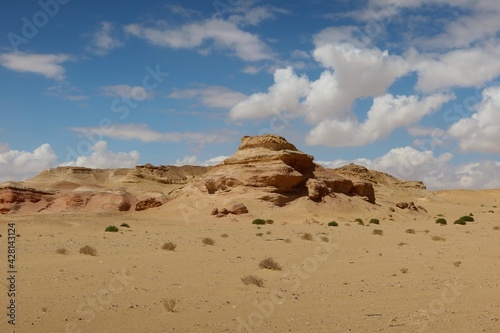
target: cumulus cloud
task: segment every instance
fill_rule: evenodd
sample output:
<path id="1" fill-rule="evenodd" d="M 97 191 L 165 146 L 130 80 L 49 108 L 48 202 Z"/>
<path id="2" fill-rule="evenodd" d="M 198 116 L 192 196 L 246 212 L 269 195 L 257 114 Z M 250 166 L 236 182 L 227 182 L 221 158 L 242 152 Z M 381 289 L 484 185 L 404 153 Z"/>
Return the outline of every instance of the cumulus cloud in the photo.
<path id="1" fill-rule="evenodd" d="M 345 120 L 333 119 L 329 119 L 322 122 L 312 130 L 307 138 L 308 143 L 314 145 L 321 144 L 331 146 L 362 146 L 379 140 L 389 135 L 395 128 L 405 127 L 418 122 L 425 116 L 441 108 L 443 104 L 455 97 L 453 95 L 439 94 L 433 95 L 420 99 L 416 96 L 394 96 L 390 94 L 385 95 L 374 99 L 372 107 L 368 112 L 366 120 L 362 123 L 351 119 Z"/>
<path id="2" fill-rule="evenodd" d="M 475 113 L 468 118 L 464 118 L 453 124 L 450 128 L 448 132 L 451 136 L 459 140 L 459 144 L 462 150 L 466 152 L 475 151 L 473 152 L 496 153 L 500 153 L 500 99 L 500 86 L 485 89 L 483 92 L 483 100 L 475 108 Z"/>
<path id="3" fill-rule="evenodd" d="M 199 48 L 207 41 L 213 42 L 213 47 L 232 51 L 239 58 L 245 61 L 256 61 L 270 59 L 273 57 L 265 43 L 260 40 L 258 36 L 242 30 L 234 23 L 216 19 L 208 19 L 203 21 L 187 24 L 180 27 L 165 28 L 159 27 L 151 28 L 145 27 L 139 24 L 131 24 L 125 27 L 125 31 L 129 34 L 145 40 L 154 45 L 178 49 L 188 49 Z"/>
<path id="4" fill-rule="evenodd" d="M 104 127 L 72 127 L 69 129 L 86 137 L 96 137 L 100 138 L 107 137 L 123 140 L 139 140 L 143 142 L 178 142 L 185 141 L 204 144 L 205 143 L 219 143 L 227 141 L 234 133 L 222 130 L 220 130 L 213 134 L 197 132 L 161 132 L 150 129 L 146 124 L 114 124 Z"/>
<path id="5" fill-rule="evenodd" d="M 125 85 L 117 85 L 100 87 L 105 96 L 118 97 L 126 99 L 133 99 L 139 101 L 147 99 L 152 99 L 154 95 L 151 91 L 146 90 L 143 86 L 135 86 Z"/>
<path id="6" fill-rule="evenodd" d="M 114 49 L 122 47 L 125 44 L 116 37 L 114 28 L 112 22 L 103 21 L 100 25 L 99 30 L 94 33 L 92 37 L 91 44 L 87 48 L 88 51 L 97 55 L 102 56 L 106 55 Z"/>
<path id="7" fill-rule="evenodd" d="M 197 166 L 213 166 L 218 164 L 222 162 L 230 156 L 225 156 L 221 155 L 221 156 L 214 157 L 207 160 L 203 162 L 199 161 L 198 157 L 196 156 L 185 156 L 182 160 L 178 159 L 176 161 L 175 165 L 178 166 L 186 165 Z"/>
<path id="8" fill-rule="evenodd" d="M 413 180 L 422 180 L 431 189 L 451 189 L 455 188 L 472 189 L 498 188 L 500 185 L 500 162 L 496 161 L 483 161 L 480 163 L 467 163 L 457 166 L 453 165 L 451 161 L 454 155 L 447 153 L 437 156 L 431 151 L 423 151 L 417 150 L 411 147 L 393 148 L 383 156 L 373 159 L 369 159 L 363 158 L 349 161 L 345 160 L 325 161 L 316 162 L 329 168 L 336 168 L 351 163 L 362 165 L 370 169 L 388 173 L 402 179 Z"/>
<path id="9" fill-rule="evenodd" d="M 14 52 L 12 53 L 6 53 L 0 54 L 0 65 L 1 65 L 13 71 L 19 72 L 39 74 L 51 79 L 62 80 L 64 77 L 65 69 L 61 64 L 71 59 L 68 55 L 60 54 L 32 54 L 20 52 Z"/>
<path id="10" fill-rule="evenodd" d="M 246 98 L 247 96 L 241 93 L 232 90 L 225 87 L 215 86 L 209 86 L 197 89 L 193 89 L 175 90 L 167 97 L 177 99 L 198 99 L 206 106 L 213 108 L 223 108 L 227 109 L 231 108 L 238 103 Z"/>
<path id="11" fill-rule="evenodd" d="M 17 180 L 23 180 L 33 176 L 46 169 L 53 167 L 56 163 L 57 157 L 49 144 L 43 144 L 32 152 L 13 150 L 9 150 L 8 146 L 4 145 L 0 147 L 0 181 Z"/>
<path id="12" fill-rule="evenodd" d="M 79 156 L 76 160 L 63 163 L 64 166 L 74 166 L 94 168 L 104 169 L 113 168 L 134 168 L 138 163 L 140 158 L 140 154 L 134 150 L 127 153 L 122 152 L 116 153 L 108 150 L 107 142 L 103 141 L 98 141 L 92 148 L 91 154 L 87 156 Z"/>

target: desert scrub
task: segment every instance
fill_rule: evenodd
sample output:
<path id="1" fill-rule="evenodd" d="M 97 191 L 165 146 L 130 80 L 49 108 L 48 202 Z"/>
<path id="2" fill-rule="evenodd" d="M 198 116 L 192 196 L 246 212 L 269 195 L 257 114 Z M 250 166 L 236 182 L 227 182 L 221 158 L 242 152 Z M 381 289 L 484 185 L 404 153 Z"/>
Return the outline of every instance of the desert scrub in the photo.
<path id="1" fill-rule="evenodd" d="M 206 245 L 214 245 L 215 242 L 212 238 L 206 237 L 202 239 L 202 243 Z"/>
<path id="2" fill-rule="evenodd" d="M 56 252 L 56 253 L 64 255 L 66 255 L 70 252 L 66 249 L 67 248 L 61 247 L 57 249 Z"/>
<path id="3" fill-rule="evenodd" d="M 464 215 L 466 216 L 462 216 L 459 220 L 461 220 L 467 222 L 472 222 L 476 221 L 473 219 L 475 218 L 469 215 Z"/>
<path id="4" fill-rule="evenodd" d="M 271 257 L 267 257 L 260 262 L 258 266 L 263 269 L 278 270 L 282 270 L 282 267 Z"/>
<path id="5" fill-rule="evenodd" d="M 223 238 L 227 238 L 230 236 L 226 233 L 225 233 L 220 236 Z"/>
<path id="6" fill-rule="evenodd" d="M 261 225 L 262 225 L 266 224 L 266 220 L 260 219 L 256 219 L 252 221 L 252 224 Z"/>
<path id="7" fill-rule="evenodd" d="M 248 275 L 241 278 L 241 280 L 245 285 L 249 285 L 251 284 L 255 285 L 259 287 L 263 287 L 264 285 L 264 280 L 261 278 L 257 276 L 253 275 Z"/>
<path id="8" fill-rule="evenodd" d="M 177 245 L 175 243 L 171 242 L 166 242 L 162 247 L 163 250 L 172 251 L 174 251 Z"/>
<path id="9" fill-rule="evenodd" d="M 360 218 L 356 218 L 355 221 L 356 223 L 357 221 L 358 225 L 364 225 L 364 223 L 362 219 Z"/>
<path id="10" fill-rule="evenodd" d="M 105 232 L 117 232 L 119 231 L 118 227 L 114 226 L 115 225 L 111 225 L 107 227 L 106 226 Z"/>
<path id="11" fill-rule="evenodd" d="M 444 237 L 438 236 L 432 236 L 432 240 L 435 241 L 445 241 L 446 239 Z"/>
<path id="12" fill-rule="evenodd" d="M 263 233 L 257 233 L 256 236 L 261 237 L 263 236 Z"/>
<path id="13" fill-rule="evenodd" d="M 329 237 L 325 236 L 321 236 L 320 239 L 324 242 L 329 242 L 330 241 Z"/>
<path id="14" fill-rule="evenodd" d="M 378 224 L 376 225 L 380 224 L 380 223 L 379 219 L 373 218 L 369 221 L 369 224 Z"/>
<path id="15" fill-rule="evenodd" d="M 274 224 L 274 221 L 272 219 L 269 219 L 265 220 L 266 224 Z"/>
<path id="16" fill-rule="evenodd" d="M 458 221 L 457 219 L 454 223 L 454 224 L 461 225 L 466 225 L 467 223 L 466 221 L 459 219 Z"/>
<path id="17" fill-rule="evenodd" d="M 458 268 L 458 266 L 459 268 L 462 262 L 460 261 L 456 261 L 452 264 L 454 264 L 454 266 Z"/>
<path id="18" fill-rule="evenodd" d="M 383 230 L 379 229 L 374 229 L 372 232 L 373 235 L 378 235 L 382 236 L 383 234 Z"/>
<path id="19" fill-rule="evenodd" d="M 174 312 L 175 311 L 175 307 L 177 303 L 178 302 L 174 299 L 170 298 L 165 298 L 161 301 L 165 309 L 170 312 Z"/>
<path id="20" fill-rule="evenodd" d="M 304 233 L 303 235 L 302 233 L 301 239 L 305 240 L 309 240 L 309 241 L 313 239 L 313 238 L 312 234 L 308 233 Z"/>
<path id="21" fill-rule="evenodd" d="M 119 226 L 121 227 L 130 228 L 130 227 L 127 223 L 123 223 Z"/>
<path id="22" fill-rule="evenodd" d="M 446 225 L 447 223 L 446 219 L 442 218 L 440 218 L 436 220 L 436 222 L 437 224 Z"/>
<path id="23" fill-rule="evenodd" d="M 97 254 L 97 250 L 93 247 L 87 245 L 79 249 L 79 253 L 82 254 L 94 256 L 98 255 Z"/>
<path id="24" fill-rule="evenodd" d="M 400 269 L 401 273 L 405 274 L 408 273 L 408 269 L 406 268 L 402 268 Z"/>
<path id="25" fill-rule="evenodd" d="M 499 226 L 495 226 L 494 228 L 493 226 L 493 230 L 500 230 L 500 227 Z"/>
<path id="26" fill-rule="evenodd" d="M 405 232 L 409 234 L 415 234 L 416 233 L 414 229 L 407 229 Z"/>
<path id="27" fill-rule="evenodd" d="M 338 225 L 339 224 L 335 221 L 332 221 L 328 223 L 328 227 L 329 226 L 337 227 Z"/>

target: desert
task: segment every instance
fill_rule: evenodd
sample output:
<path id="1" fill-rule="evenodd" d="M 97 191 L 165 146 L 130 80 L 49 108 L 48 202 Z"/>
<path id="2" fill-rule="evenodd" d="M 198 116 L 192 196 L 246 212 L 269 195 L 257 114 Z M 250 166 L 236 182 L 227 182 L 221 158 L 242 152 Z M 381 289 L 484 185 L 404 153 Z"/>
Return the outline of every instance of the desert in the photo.
<path id="1" fill-rule="evenodd" d="M 19 332 L 407 332 L 497 332 L 499 327 L 499 223 L 500 190 L 468 190 L 429 191 L 422 182 L 403 180 L 353 164 L 336 169 L 327 169 L 315 164 L 312 156 L 302 153 L 284 138 L 273 135 L 243 137 L 238 151 L 216 167 L 141 166 L 134 169 L 98 170 L 67 167 L 48 170 L 27 181 L 3 183 L 0 190 L 0 242 L 6 248 L 8 223 L 15 223 L 17 258 L 17 328 Z M 473 217 L 473 221 L 455 224 L 463 216 Z M 105 232 L 108 226 L 117 226 L 118 232 Z M 262 264 L 265 258 L 272 258 L 270 267 Z M 96 253 L 81 250 L 86 246 L 94 249 Z M 447 224 L 435 223 L 441 217 Z"/>

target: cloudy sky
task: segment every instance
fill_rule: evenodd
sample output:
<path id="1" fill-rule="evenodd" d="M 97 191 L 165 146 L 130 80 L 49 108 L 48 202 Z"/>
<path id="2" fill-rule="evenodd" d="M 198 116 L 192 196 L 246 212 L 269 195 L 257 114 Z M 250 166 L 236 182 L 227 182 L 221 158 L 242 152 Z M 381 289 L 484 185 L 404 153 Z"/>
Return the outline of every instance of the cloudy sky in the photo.
<path id="1" fill-rule="evenodd" d="M 354 162 L 407 179 L 421 179 L 431 188 L 479 188 L 500 187 L 500 4 L 498 0 L 397 0 L 269 1 L 247 0 L 121 1 L 118 9 L 113 1 L 24 0 L 4 2 L 0 15 L 0 181 L 25 179 L 44 169 L 61 165 L 74 165 L 101 168 L 132 167 L 138 164 L 214 164 L 236 151 L 241 136 L 271 133 L 283 136 L 324 165 L 332 167 Z"/>

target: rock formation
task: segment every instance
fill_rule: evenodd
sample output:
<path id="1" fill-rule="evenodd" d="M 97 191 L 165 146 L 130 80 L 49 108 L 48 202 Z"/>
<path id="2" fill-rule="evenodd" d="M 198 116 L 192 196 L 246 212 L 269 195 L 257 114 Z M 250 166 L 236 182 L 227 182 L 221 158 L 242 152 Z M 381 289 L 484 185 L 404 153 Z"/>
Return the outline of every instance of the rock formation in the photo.
<path id="1" fill-rule="evenodd" d="M 232 156 L 210 170 L 202 177 L 199 188 L 210 194 L 230 191 L 235 188 L 243 186 L 262 189 L 266 193 L 259 198 L 280 205 L 299 197 L 307 195 L 311 200 L 321 201 L 323 197 L 337 193 L 353 196 L 359 196 L 366 197 L 369 202 L 375 203 L 375 193 L 371 183 L 359 180 L 354 183 L 330 170 L 313 163 L 313 157 L 300 151 L 292 144 L 282 137 L 274 135 L 264 135 L 252 137 L 246 136 L 242 138 L 238 151 Z"/>

